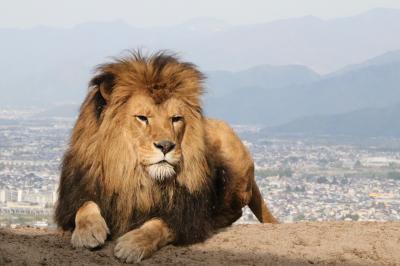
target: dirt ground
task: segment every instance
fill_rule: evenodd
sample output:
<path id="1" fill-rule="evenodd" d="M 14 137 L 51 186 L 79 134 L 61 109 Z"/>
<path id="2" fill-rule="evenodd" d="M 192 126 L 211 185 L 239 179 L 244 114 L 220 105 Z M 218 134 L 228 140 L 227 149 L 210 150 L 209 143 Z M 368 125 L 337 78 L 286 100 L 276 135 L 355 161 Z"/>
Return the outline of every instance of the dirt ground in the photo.
<path id="1" fill-rule="evenodd" d="M 400 222 L 307 222 L 300 223 L 273 225 L 236 225 L 218 232 L 206 242 L 186 247 L 167 246 L 156 253 L 153 257 L 142 262 L 143 265 L 286 265 L 400 265 Z M 0 265 L 119 265 L 118 260 L 113 257 L 114 242 L 108 242 L 103 248 L 92 251 L 81 249 L 74 250 L 69 243 L 70 234 L 65 234 L 52 230 L 43 230 L 29 228 L 13 229 L 0 229 Z"/>

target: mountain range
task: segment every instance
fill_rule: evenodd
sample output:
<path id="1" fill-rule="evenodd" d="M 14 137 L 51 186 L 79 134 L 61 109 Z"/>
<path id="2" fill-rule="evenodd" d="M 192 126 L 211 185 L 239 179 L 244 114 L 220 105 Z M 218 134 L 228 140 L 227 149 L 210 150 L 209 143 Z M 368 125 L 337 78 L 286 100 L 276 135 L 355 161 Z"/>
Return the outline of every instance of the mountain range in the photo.
<path id="1" fill-rule="evenodd" d="M 400 125 L 399 121 L 400 113 L 400 103 L 392 106 L 383 108 L 367 108 L 342 114 L 313 116 L 300 118 L 285 124 L 275 127 L 269 128 L 265 128 L 261 131 L 265 134 L 292 135 L 308 135 L 343 136 L 378 137 L 400 137 Z"/>
<path id="2" fill-rule="evenodd" d="M 248 85 L 243 85 L 243 79 L 235 84 L 228 84 L 233 80 L 230 76 L 243 77 L 243 72 L 235 73 L 225 73 L 224 78 L 220 72 L 209 74 L 211 82 L 216 83 L 215 78 L 219 81 L 222 88 L 228 87 L 231 89 L 224 92 L 217 89 L 217 95 L 210 94 L 206 96 L 206 109 L 210 115 L 224 118 L 233 123 L 245 123 L 260 124 L 270 126 L 279 125 L 304 116 L 336 114 L 344 113 L 366 108 L 383 108 L 400 102 L 400 51 L 385 54 L 354 66 L 350 66 L 331 74 L 325 75 L 319 75 L 304 67 L 296 66 L 275 68 L 274 76 L 267 68 L 258 67 L 257 70 L 264 69 L 264 84 L 258 80 L 259 73 L 255 71 L 245 71 L 247 77 L 244 82 Z M 275 77 L 282 77 L 280 81 Z M 278 70 L 283 71 L 278 75 Z M 294 73 L 292 69 L 298 69 Z M 247 76 L 252 72 L 253 76 Z M 389 56 L 391 60 L 386 60 Z"/>
<path id="3" fill-rule="evenodd" d="M 206 115 L 224 119 L 234 124 L 257 124 L 265 127 L 263 132 L 267 134 L 304 134 L 378 136 L 400 136 L 398 118 L 400 114 L 400 51 L 390 52 L 353 66 L 349 66 L 337 72 L 326 75 L 319 75 L 306 67 L 297 65 L 279 66 L 262 65 L 238 72 L 220 71 L 207 72 L 208 79 L 206 84 L 208 91 L 204 98 Z M 55 117 L 76 116 L 79 106 L 75 104 L 62 104 L 48 109 L 42 113 L 36 115 L 36 117 Z"/>
<path id="4" fill-rule="evenodd" d="M 310 16 L 294 18 L 252 25 L 233 26 L 212 18 L 192 20 L 183 24 L 169 27 L 139 28 L 121 21 L 107 22 L 88 22 L 69 29 L 61 29 L 46 27 L 37 27 L 29 29 L 0 29 L 2 39 L 0 53 L 3 63 L 10 71 L 24 63 L 28 67 L 41 68 L 48 65 L 55 66 L 71 63 L 79 63 L 79 70 L 85 73 L 94 65 L 105 60 L 109 55 L 117 55 L 123 50 L 144 47 L 150 50 L 169 49 L 179 52 L 188 60 L 195 62 L 204 70 L 227 70 L 236 71 L 263 64 L 280 65 L 295 64 L 304 65 L 322 73 L 332 72 L 350 64 L 357 63 L 391 50 L 399 49 L 400 37 L 397 33 L 400 29 L 400 10 L 380 8 L 368 11 L 357 16 L 325 20 Z"/>
<path id="5" fill-rule="evenodd" d="M 394 108 L 400 101 L 400 10 L 388 9 L 375 9 L 353 17 L 322 20 L 311 16 L 277 21 L 258 25 L 233 26 L 215 19 L 198 19 L 172 27 L 142 29 L 132 26 L 120 21 L 101 23 L 85 23 L 69 29 L 61 29 L 42 27 L 21 30 L 13 29 L 0 29 L 2 40 L 0 44 L 0 70 L 3 74 L 0 80 L 0 107 L 11 106 L 34 106 L 49 107 L 43 116 L 61 116 L 76 115 L 78 107 L 86 92 L 87 84 L 97 64 L 111 59 L 106 56 L 121 54 L 124 49 L 143 47 L 147 50 L 169 49 L 180 52 L 184 60 L 196 62 L 208 78 L 206 82 L 207 92 L 204 98 L 206 115 L 224 119 L 234 124 L 255 124 L 265 126 L 269 129 L 276 128 L 276 132 L 293 131 L 296 123 L 306 125 L 315 124 L 319 121 L 334 119 L 345 116 L 353 117 L 359 112 L 384 114 L 385 108 Z"/>

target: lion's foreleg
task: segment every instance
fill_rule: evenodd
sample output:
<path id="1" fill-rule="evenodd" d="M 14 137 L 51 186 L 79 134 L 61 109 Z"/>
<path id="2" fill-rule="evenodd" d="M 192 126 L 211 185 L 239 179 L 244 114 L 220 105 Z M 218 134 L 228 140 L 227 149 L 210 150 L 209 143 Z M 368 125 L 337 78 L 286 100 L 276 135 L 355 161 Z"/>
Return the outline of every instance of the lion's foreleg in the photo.
<path id="1" fill-rule="evenodd" d="M 165 222 L 160 219 L 152 219 L 143 224 L 140 228 L 132 230 L 121 237 L 117 240 L 117 244 L 114 251 L 115 256 L 125 262 L 131 263 L 132 262 L 139 262 L 143 259 L 150 257 L 154 252 L 166 245 L 170 243 L 174 240 L 174 234 Z"/>
<path id="2" fill-rule="evenodd" d="M 87 201 L 80 207 L 75 217 L 75 228 L 72 235 L 71 242 L 74 247 L 83 247 L 92 248 L 103 245 L 109 233 L 110 233 L 106 223 L 104 219 L 101 214 L 100 210 L 97 204 L 92 201 Z"/>

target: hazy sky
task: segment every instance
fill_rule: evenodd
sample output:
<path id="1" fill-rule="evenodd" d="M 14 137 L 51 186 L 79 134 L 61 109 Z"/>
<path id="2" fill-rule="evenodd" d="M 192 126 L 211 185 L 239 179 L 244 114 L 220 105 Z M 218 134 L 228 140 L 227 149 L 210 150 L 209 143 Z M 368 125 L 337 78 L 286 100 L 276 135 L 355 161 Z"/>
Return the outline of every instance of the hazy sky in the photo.
<path id="1" fill-rule="evenodd" d="M 354 15 L 376 7 L 400 8 L 400 0 L 195 0 L 73 0 L 0 0 L 0 27 L 30 27 L 41 25 L 60 27 L 69 27 L 86 21 L 107 21 L 121 19 L 135 26 L 144 27 L 178 24 L 190 19 L 200 17 L 211 17 L 223 20 L 232 24 L 245 24 L 263 22 L 284 18 L 308 15 L 312 15 L 323 18 L 328 18 Z"/>

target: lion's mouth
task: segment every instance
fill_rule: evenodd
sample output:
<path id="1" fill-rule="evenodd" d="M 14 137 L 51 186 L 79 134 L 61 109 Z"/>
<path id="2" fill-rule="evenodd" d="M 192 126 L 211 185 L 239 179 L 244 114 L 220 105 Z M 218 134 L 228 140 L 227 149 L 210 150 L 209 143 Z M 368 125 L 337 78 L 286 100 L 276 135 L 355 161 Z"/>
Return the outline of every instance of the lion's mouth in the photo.
<path id="1" fill-rule="evenodd" d="M 150 164 L 150 165 L 154 165 L 161 164 L 165 163 L 170 165 L 173 166 L 172 164 L 167 161 L 167 160 L 164 159 L 155 163 Z"/>
<path id="2" fill-rule="evenodd" d="M 147 171 L 151 177 L 157 180 L 164 180 L 164 179 L 173 177 L 176 173 L 173 165 L 166 160 L 163 160 L 156 163 L 151 164 L 146 167 Z"/>

